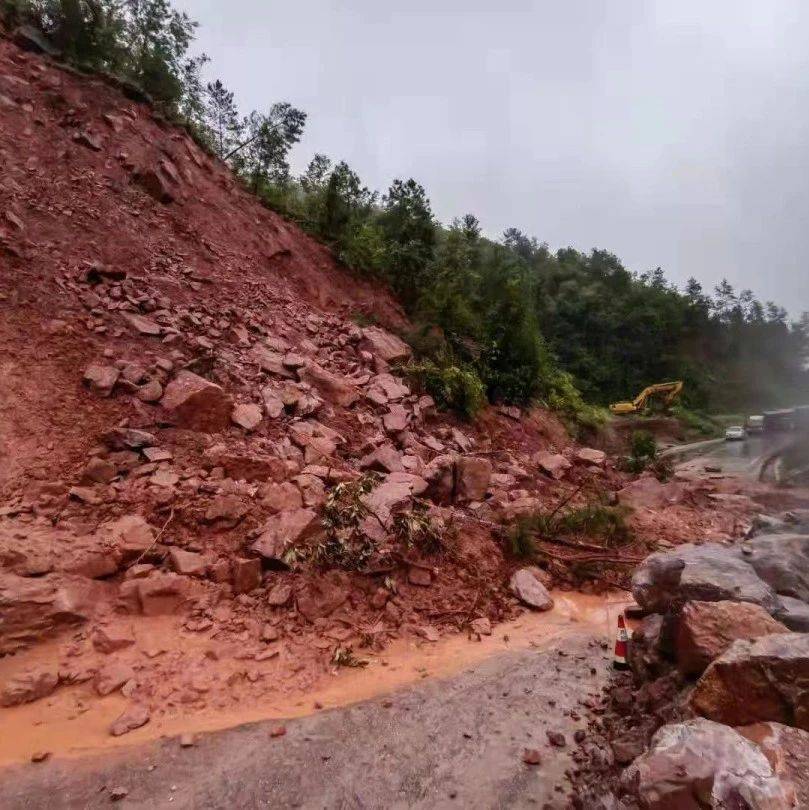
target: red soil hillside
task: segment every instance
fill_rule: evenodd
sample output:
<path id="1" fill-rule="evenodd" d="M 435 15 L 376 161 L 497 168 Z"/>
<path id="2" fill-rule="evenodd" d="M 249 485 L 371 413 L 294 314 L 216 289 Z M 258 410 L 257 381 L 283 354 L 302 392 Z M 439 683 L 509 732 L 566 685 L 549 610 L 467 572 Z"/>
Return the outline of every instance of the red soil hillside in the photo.
<path id="1" fill-rule="evenodd" d="M 93 678 L 97 692 L 122 683 L 133 713 L 116 732 L 155 712 L 240 701 L 310 681 L 347 648 L 380 647 L 397 634 L 425 636 L 511 616 L 521 608 L 507 581 L 517 564 L 506 557 L 499 527 L 521 512 L 556 502 L 585 478 L 593 489 L 619 489 L 626 481 L 598 454 L 580 454 L 556 419 L 544 412 L 487 411 L 474 426 L 436 413 L 431 399 L 412 391 L 389 369 L 410 354 L 393 332 L 408 324 L 385 289 L 351 275 L 319 244 L 262 206 L 180 129 L 168 125 L 100 79 L 78 75 L 0 39 L 0 653 L 16 653 L 15 680 L 4 686 L 0 665 L 0 704 L 18 704 Z M 732 513 L 690 513 L 683 505 L 682 526 L 731 530 Z M 147 648 L 142 627 L 156 618 L 172 622 L 166 655 Z M 25 651 L 49 637 L 57 645 L 44 672 L 25 666 Z M 539 579 L 565 584 L 566 567 L 551 564 Z M 359 328 L 350 317 L 361 311 L 388 327 Z M 337 508 L 324 509 L 337 483 Z M 118 681 L 105 669 L 128 667 Z M 366 489 L 349 495 L 358 480 Z"/>

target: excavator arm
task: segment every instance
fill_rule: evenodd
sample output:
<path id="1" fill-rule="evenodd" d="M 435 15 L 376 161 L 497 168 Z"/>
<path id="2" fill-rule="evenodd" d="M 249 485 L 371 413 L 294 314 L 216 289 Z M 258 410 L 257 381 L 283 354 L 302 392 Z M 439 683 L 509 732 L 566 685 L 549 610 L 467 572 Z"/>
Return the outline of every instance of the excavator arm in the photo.
<path id="1" fill-rule="evenodd" d="M 660 397 L 663 401 L 664 407 L 669 408 L 680 394 L 684 385 L 682 380 L 651 385 L 644 389 L 631 401 L 625 401 L 611 404 L 610 409 L 612 413 L 619 415 L 642 413 L 646 408 L 650 399 Z"/>

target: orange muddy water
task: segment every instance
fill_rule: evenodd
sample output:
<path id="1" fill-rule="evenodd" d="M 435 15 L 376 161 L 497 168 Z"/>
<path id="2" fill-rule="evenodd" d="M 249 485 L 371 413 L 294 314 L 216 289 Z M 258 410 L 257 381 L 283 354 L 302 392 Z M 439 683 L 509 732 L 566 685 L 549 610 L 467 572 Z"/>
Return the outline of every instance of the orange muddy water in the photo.
<path id="1" fill-rule="evenodd" d="M 270 688 L 263 696 L 239 703 L 238 699 L 223 707 L 211 705 L 201 710 L 175 704 L 153 713 L 149 724 L 120 738 L 110 737 L 109 726 L 129 704 L 120 693 L 101 698 L 93 692 L 91 683 L 62 687 L 49 697 L 20 707 L 0 709 L 0 765 L 28 760 L 35 751 L 61 756 L 77 756 L 187 733 L 208 732 L 273 718 L 295 718 L 391 693 L 427 678 L 451 676 L 493 656 L 534 647 L 542 648 L 573 635 L 588 634 L 600 639 L 613 637 L 618 615 L 631 600 L 627 594 L 619 592 L 599 596 L 556 591 L 554 609 L 546 613 L 529 614 L 495 627 L 492 635 L 474 642 L 464 634 L 447 636 L 434 643 L 411 639 L 393 641 L 382 653 L 362 654 L 369 664 L 363 668 L 341 668 L 319 679 L 311 688 L 290 693 Z M 205 650 L 207 639 L 179 634 L 179 620 L 171 616 L 140 620 L 137 633 L 142 647 L 161 646 L 168 650 L 181 644 L 184 651 Z M 55 640 L 18 655 L 0 660 L 0 682 L 38 666 L 51 665 L 58 658 L 59 642 Z M 223 681 L 243 663 L 226 658 L 206 664 Z M 276 658 L 260 663 L 264 680 L 272 685 L 273 674 L 281 665 Z"/>

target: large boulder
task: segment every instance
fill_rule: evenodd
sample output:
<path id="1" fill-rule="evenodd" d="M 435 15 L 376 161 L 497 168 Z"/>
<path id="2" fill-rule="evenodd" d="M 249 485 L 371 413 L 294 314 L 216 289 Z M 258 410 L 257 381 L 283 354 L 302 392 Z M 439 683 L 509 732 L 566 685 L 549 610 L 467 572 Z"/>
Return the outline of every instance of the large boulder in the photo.
<path id="1" fill-rule="evenodd" d="M 708 667 L 698 682 L 690 698 L 690 706 L 696 713 L 715 721 L 731 725 L 743 725 L 764 721 L 773 721 L 809 730 L 809 634 L 793 633 L 782 633 L 763 636 L 753 641 L 736 640 L 728 650 Z"/>
<path id="2" fill-rule="evenodd" d="M 734 641 L 741 639 L 752 640 L 771 633 L 786 633 L 788 629 L 769 615 L 761 606 L 753 604 L 726 601 L 708 602 L 694 601 L 686 604 L 679 617 L 676 639 L 676 653 L 678 668 L 685 674 L 700 674 L 716 658 L 723 654 Z"/>
<path id="3" fill-rule="evenodd" d="M 739 727 L 737 731 L 758 746 L 790 794 L 788 807 L 797 808 L 809 808 L 809 732 L 776 723 L 760 723 L 754 725 Z"/>
<path id="4" fill-rule="evenodd" d="M 687 543 L 672 550 L 649 555 L 632 577 L 632 593 L 638 604 L 648 612 L 666 613 L 671 609 L 678 610 L 686 601 L 740 601 L 761 605 L 768 613 L 775 614 L 780 608 L 780 603 L 774 590 L 759 577 L 738 548 L 710 543 L 698 546 Z"/>
<path id="5" fill-rule="evenodd" d="M 761 579 L 768 583 L 776 593 L 809 602 L 809 535 L 791 534 L 760 535 L 749 542 L 745 548 L 748 552 L 745 557 Z"/>
<path id="6" fill-rule="evenodd" d="M 363 328 L 360 348 L 370 352 L 387 363 L 405 362 L 412 354 L 412 350 L 406 343 L 396 336 L 377 326 Z"/>
<path id="7" fill-rule="evenodd" d="M 783 784 L 766 757 L 759 748 L 732 728 L 700 718 L 664 726 L 652 737 L 650 750 L 627 768 L 622 777 L 623 787 L 637 799 L 644 810 L 702 810 L 706 808 L 756 808 L 774 810 L 795 806 L 788 801 L 792 792 L 789 786 Z"/>
<path id="8" fill-rule="evenodd" d="M 178 426 L 194 430 L 209 432 L 220 432 L 228 427 L 233 406 L 232 400 L 221 387 L 187 370 L 181 370 L 177 375 L 166 387 L 161 403 Z"/>
<path id="9" fill-rule="evenodd" d="M 779 621 L 783 623 L 789 630 L 796 632 L 809 633 L 809 604 L 801 600 L 785 596 L 780 596 L 781 608 L 776 615 Z"/>

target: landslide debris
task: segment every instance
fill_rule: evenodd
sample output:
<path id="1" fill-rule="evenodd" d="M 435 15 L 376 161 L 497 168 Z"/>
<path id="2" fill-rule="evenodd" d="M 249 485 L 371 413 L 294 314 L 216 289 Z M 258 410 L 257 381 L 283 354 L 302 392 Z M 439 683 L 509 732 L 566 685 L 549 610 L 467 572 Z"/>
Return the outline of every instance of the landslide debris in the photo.
<path id="1" fill-rule="evenodd" d="M 109 731 L 118 736 L 143 725 L 158 712 L 201 710 L 309 684 L 331 668 L 338 650 L 380 649 L 394 637 L 436 638 L 443 632 L 469 628 L 479 636 L 522 609 L 520 600 L 541 609 L 552 606 L 547 587 L 580 581 L 581 575 L 547 549 L 542 568 L 509 580 L 522 563 L 509 558 L 501 529 L 520 515 L 546 509 L 581 491 L 623 490 L 629 482 L 598 449 L 575 447 L 552 414 L 489 407 L 473 425 L 437 411 L 433 400 L 396 373 L 411 351 L 396 333 L 408 324 L 389 292 L 341 267 L 327 250 L 251 197 L 226 168 L 143 103 L 132 101 L 102 79 L 78 74 L 0 38 L 0 375 L 0 656 L 4 701 L 16 704 L 77 683 L 91 693 L 122 694 L 131 704 Z M 680 541 L 698 528 L 730 537 L 750 509 L 710 505 L 705 484 L 687 484 L 650 510 L 635 492 L 638 543 Z M 53 671 L 27 667 L 25 655 L 39 644 L 52 644 Z M 338 497 L 360 481 L 369 482 L 352 501 Z M 168 620 L 169 636 L 154 635 L 160 620 Z M 599 568 L 585 574 L 598 586 Z"/>

